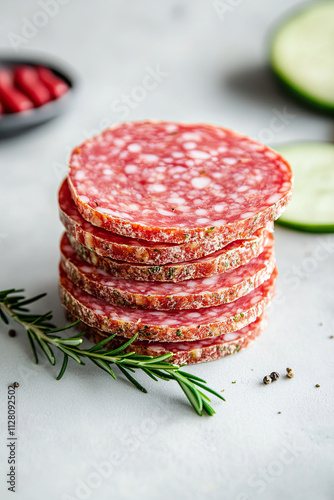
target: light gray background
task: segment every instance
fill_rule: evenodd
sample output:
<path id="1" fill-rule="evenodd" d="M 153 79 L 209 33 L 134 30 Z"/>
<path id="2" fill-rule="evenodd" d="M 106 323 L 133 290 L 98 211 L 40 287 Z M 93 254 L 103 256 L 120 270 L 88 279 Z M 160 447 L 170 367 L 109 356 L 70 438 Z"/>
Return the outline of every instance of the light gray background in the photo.
<path id="1" fill-rule="evenodd" d="M 249 350 L 214 363 L 192 367 L 192 371 L 223 392 L 228 402 L 213 401 L 218 414 L 212 418 L 199 418 L 191 411 L 177 387 L 171 383 L 144 381 L 150 393 L 143 396 L 121 378 L 116 383 L 90 365 L 85 368 L 71 364 L 62 382 L 55 382 L 56 370 L 45 362 L 35 366 L 23 331 L 14 339 L 7 337 L 7 328 L 1 327 L 0 350 L 0 497 L 24 500 L 111 499 L 203 498 L 236 500 L 333 499 L 333 374 L 334 331 L 333 236 L 304 234 L 276 227 L 275 237 L 280 276 L 277 296 L 266 332 Z M 70 0 L 19 49 L 42 50 L 66 61 L 78 74 L 80 88 L 72 109 L 58 120 L 18 137 L 0 142 L 1 287 L 26 287 L 28 295 L 45 291 L 49 294 L 39 305 L 41 311 L 53 308 L 58 325 L 66 321 L 57 295 L 58 242 L 62 229 L 57 217 L 57 189 L 64 172 L 69 149 L 99 128 L 120 120 L 148 118 L 211 122 L 230 127 L 270 143 L 295 140 L 332 139 L 332 121 L 299 106 L 278 89 L 266 67 L 270 29 L 291 6 L 304 3 L 288 0 L 222 0 L 220 17 L 212 1 L 198 0 L 85 1 Z M 6 408 L 7 384 L 18 380 L 18 479 L 16 495 L 6 492 Z M 26 17 L 30 22 L 41 8 L 37 1 L 1 2 L 0 45 L 12 54 L 8 33 L 21 34 Z M 127 115 L 115 110 L 115 101 L 141 84 L 148 70 L 159 66 L 166 76 Z M 261 385 L 262 377 L 274 370 L 281 372 L 281 380 L 270 386 Z M 295 370 L 295 378 L 289 381 L 283 376 L 287 365 Z M 283 121 L 274 120 L 283 114 Z"/>

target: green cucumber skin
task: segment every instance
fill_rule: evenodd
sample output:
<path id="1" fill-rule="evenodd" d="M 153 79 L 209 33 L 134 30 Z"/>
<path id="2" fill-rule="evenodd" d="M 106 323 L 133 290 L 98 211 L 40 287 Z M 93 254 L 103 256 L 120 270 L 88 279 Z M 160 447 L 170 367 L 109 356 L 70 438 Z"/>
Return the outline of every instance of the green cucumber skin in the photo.
<path id="1" fill-rule="evenodd" d="M 334 233 L 334 223 L 321 224 L 321 223 L 314 224 L 310 223 L 296 222 L 286 219 L 285 218 L 285 214 L 284 214 L 274 222 L 275 224 L 295 230 L 302 232 L 316 233 L 321 234 L 330 233 Z M 272 146 L 270 147 L 284 156 L 291 149 L 299 148 L 305 145 L 305 147 L 309 147 L 311 142 L 306 140 L 304 141 L 292 141 L 279 144 L 270 145 Z M 319 141 L 312 141 L 311 144 L 316 147 L 330 145 L 332 148 L 332 144 L 327 141 Z"/>
<path id="2" fill-rule="evenodd" d="M 276 38 L 280 33 L 281 29 L 284 29 L 285 24 L 300 16 L 305 10 L 315 5 L 313 2 L 308 2 L 301 7 L 294 9 L 294 12 L 284 16 L 277 24 L 269 41 L 269 59 L 272 72 L 275 79 L 288 94 L 298 99 L 301 104 L 306 104 L 314 110 L 322 112 L 327 115 L 332 115 L 334 111 L 334 101 L 330 105 L 327 101 L 323 101 L 311 95 L 290 81 L 288 76 L 276 67 L 276 63 L 273 56 Z"/>
<path id="3" fill-rule="evenodd" d="M 288 82 L 286 77 L 281 75 L 272 65 L 271 67 L 272 73 L 277 83 L 292 97 L 297 98 L 300 103 L 306 105 L 313 110 L 321 112 L 328 116 L 332 116 L 334 112 L 334 104 L 331 106 L 311 97 L 307 94 L 302 92 L 301 90 L 297 90 L 295 86 L 294 86 Z"/>
<path id="4" fill-rule="evenodd" d="M 333 233 L 334 231 L 334 223 L 333 225 L 327 224 L 322 225 L 318 224 L 317 225 L 297 223 L 279 219 L 274 223 L 285 227 L 303 232 L 318 233 Z"/>

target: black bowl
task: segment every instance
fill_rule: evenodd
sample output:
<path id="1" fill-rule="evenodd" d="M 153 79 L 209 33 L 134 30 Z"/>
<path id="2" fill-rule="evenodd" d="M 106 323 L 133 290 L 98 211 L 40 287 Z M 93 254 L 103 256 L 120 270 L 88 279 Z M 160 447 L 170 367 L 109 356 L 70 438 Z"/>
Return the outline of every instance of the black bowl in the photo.
<path id="1" fill-rule="evenodd" d="M 51 70 L 56 76 L 65 81 L 69 87 L 68 92 L 59 98 L 48 103 L 40 107 L 31 109 L 23 112 L 4 114 L 0 117 L 0 137 L 11 136 L 25 131 L 31 128 L 46 122 L 58 116 L 68 109 L 76 89 L 76 83 L 73 77 L 67 70 L 63 69 L 63 64 L 54 63 L 51 58 L 35 56 L 6 56 L 0 54 L 0 67 L 5 67 L 9 68 L 18 65 L 30 65 L 34 66 L 38 65 L 43 66 Z"/>

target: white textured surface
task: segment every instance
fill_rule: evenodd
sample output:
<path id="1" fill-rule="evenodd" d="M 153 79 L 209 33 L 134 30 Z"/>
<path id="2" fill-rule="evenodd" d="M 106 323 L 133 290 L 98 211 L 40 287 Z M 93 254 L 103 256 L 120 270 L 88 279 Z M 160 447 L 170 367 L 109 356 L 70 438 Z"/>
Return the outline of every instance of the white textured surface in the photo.
<path id="1" fill-rule="evenodd" d="M 5 488 L 6 459 L 5 432 L 7 385 L 18 379 L 18 478 L 16 500 L 111 499 L 201 498 L 234 500 L 329 499 L 333 497 L 334 432 L 333 427 L 334 340 L 329 338 L 334 332 L 334 237 L 304 234 L 276 228 L 276 249 L 280 273 L 279 292 L 265 335 L 247 351 L 211 364 L 191 368 L 218 390 L 225 389 L 226 403 L 215 401 L 216 417 L 199 419 L 189 408 L 179 390 L 170 383 L 145 381 L 150 394 L 143 395 L 122 381 L 114 382 L 94 368 L 71 365 L 62 382 L 55 382 L 56 371 L 44 362 L 33 366 L 28 344 L 22 332 L 14 339 L 8 337 L 6 328 L 1 327 L 0 352 L 0 499 L 15 498 Z M 295 2 L 270 0 L 226 1 L 220 4 L 233 5 L 221 21 L 210 1 L 80 1 L 71 0 L 28 42 L 27 49 L 42 49 L 66 60 L 78 70 L 82 84 L 74 109 L 60 119 L 20 137 L 0 142 L 1 287 L 26 287 L 29 294 L 47 291 L 48 295 L 39 308 L 54 309 L 57 323 L 65 322 L 57 294 L 58 241 L 62 230 L 57 218 L 56 192 L 69 149 L 97 128 L 123 119 L 152 118 L 219 123 L 268 142 L 332 138 L 331 121 L 299 107 L 277 89 L 265 67 L 269 26 Z M 148 70 L 158 65 L 170 74 L 127 115 L 110 109 L 113 102 L 140 85 Z M 2 7 L 0 45 L 9 47 L 7 32 L 21 32 L 23 16 L 30 19 L 39 8 L 37 1 L 18 1 Z M 262 377 L 275 369 L 283 375 L 287 366 L 294 368 L 295 378 L 287 381 L 284 376 L 272 386 L 261 385 Z M 105 461 L 114 464 L 110 477 L 93 476 Z M 273 119 L 286 108 L 285 124 Z M 100 486 L 76 490 L 95 479 Z"/>

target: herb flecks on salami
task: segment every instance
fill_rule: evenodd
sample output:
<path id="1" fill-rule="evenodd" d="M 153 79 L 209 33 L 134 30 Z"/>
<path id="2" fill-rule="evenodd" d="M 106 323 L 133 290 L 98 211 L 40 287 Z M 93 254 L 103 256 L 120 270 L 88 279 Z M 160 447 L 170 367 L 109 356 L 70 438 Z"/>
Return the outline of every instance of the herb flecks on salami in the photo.
<path id="1" fill-rule="evenodd" d="M 73 198 L 81 215 L 88 221 L 107 230 L 129 237 L 151 241 L 180 243 L 218 238 L 222 241 L 245 238 L 280 215 L 291 197 L 292 173 L 289 165 L 279 154 L 253 140 L 229 130 L 209 125 L 200 124 L 196 125 L 147 121 L 120 124 L 84 142 L 70 157 L 69 184 Z"/>
<path id="2" fill-rule="evenodd" d="M 273 245 L 272 224 L 283 212 L 291 198 L 293 178 L 290 166 L 278 153 L 245 136 L 217 126 L 156 121 L 144 121 L 119 124 L 86 141 L 73 151 L 69 163 L 69 173 L 59 191 L 60 218 L 66 230 L 61 242 L 61 262 L 59 267 L 61 300 L 68 313 L 81 321 L 88 337 L 95 342 L 104 342 L 113 333 L 110 349 L 131 338 L 131 347 L 137 354 L 154 356 L 171 351 L 175 364 L 194 363 L 216 359 L 244 349 L 260 335 L 266 322 L 266 312 L 275 294 L 277 272 Z M 267 377 L 271 381 L 279 377 L 276 372 Z"/>
<path id="3" fill-rule="evenodd" d="M 173 354 L 172 362 L 178 365 L 199 363 L 211 361 L 236 353 L 244 349 L 254 342 L 262 332 L 266 324 L 266 315 L 264 314 L 253 322 L 240 330 L 232 333 L 223 334 L 219 336 L 197 341 L 162 342 L 148 341 L 141 341 L 135 340 L 127 350 L 129 352 L 133 351 L 137 354 L 142 355 L 150 355 L 155 357 L 170 352 Z M 97 343 L 108 337 L 106 333 L 81 323 L 80 328 L 86 333 L 86 337 L 93 342 Z M 116 337 L 107 345 L 107 348 L 114 348 L 125 343 L 126 338 Z"/>
<path id="4" fill-rule="evenodd" d="M 181 263 L 168 264 L 161 266 L 154 266 L 143 264 L 133 264 L 103 257 L 77 242 L 71 235 L 68 235 L 71 245 L 82 259 L 92 265 L 110 274 L 115 277 L 140 281 L 177 282 L 201 278 L 206 278 L 235 269 L 245 264 L 262 253 L 266 244 L 268 237 L 268 232 L 265 227 L 256 232 L 252 238 L 247 240 L 235 241 L 229 244 L 221 250 L 202 258 Z"/>
<path id="5" fill-rule="evenodd" d="M 175 263 L 198 259 L 224 248 L 229 242 L 227 239 L 223 242 L 217 238 L 206 238 L 205 241 L 195 242 L 186 242 L 182 244 L 164 243 L 160 243 L 152 242 L 131 238 L 114 233 L 93 225 L 81 216 L 72 198 L 68 185 L 67 179 L 65 179 L 60 188 L 58 198 L 60 219 L 66 229 L 77 242 L 92 250 L 99 255 L 117 260 L 128 262 L 156 265 L 163 265 L 169 263 Z M 250 234 L 249 239 L 256 241 L 257 239 L 256 235 Z"/>
<path id="6" fill-rule="evenodd" d="M 185 311 L 165 311 L 133 309 L 122 306 L 115 306 L 88 294 L 69 280 L 61 265 L 60 268 L 60 294 L 62 302 L 68 311 L 76 317 L 90 326 L 109 333 L 114 333 L 129 338 L 138 333 L 138 340 L 180 341 L 179 333 L 182 333 L 182 340 L 197 340 L 237 331 L 252 322 L 266 310 L 274 296 L 277 272 L 275 269 L 270 278 L 257 288 L 246 295 L 233 302 L 221 305 L 199 309 L 192 309 Z"/>
<path id="7" fill-rule="evenodd" d="M 259 286 L 271 276 L 275 266 L 275 259 L 273 245 L 273 235 L 268 235 L 268 242 L 263 252 L 258 256 L 239 268 L 209 277 L 175 283 L 167 282 L 150 282 L 129 280 L 113 277 L 108 273 L 80 259 L 70 244 L 68 238 L 65 234 L 61 241 L 61 262 L 68 278 L 78 286 L 91 295 L 102 299 L 111 304 L 143 309 L 171 310 L 176 309 L 196 309 L 218 305 L 236 300 Z"/>

